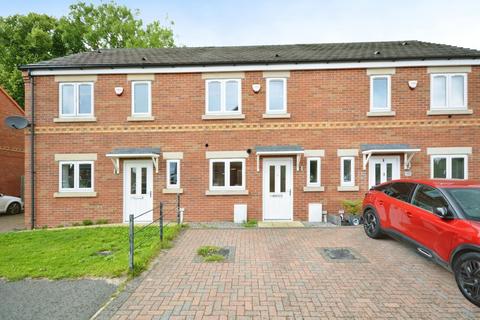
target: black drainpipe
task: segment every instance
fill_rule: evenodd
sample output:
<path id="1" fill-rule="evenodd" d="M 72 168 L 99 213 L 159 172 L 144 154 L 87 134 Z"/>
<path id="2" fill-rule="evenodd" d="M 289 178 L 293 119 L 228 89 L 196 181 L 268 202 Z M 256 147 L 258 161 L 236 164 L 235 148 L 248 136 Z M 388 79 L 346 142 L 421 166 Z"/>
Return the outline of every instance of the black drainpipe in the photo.
<path id="1" fill-rule="evenodd" d="M 31 91 L 31 121 L 30 125 L 31 135 L 31 151 L 30 149 L 31 157 L 31 189 L 31 229 L 34 229 L 36 220 L 35 213 L 35 153 L 34 155 L 35 147 L 35 91 L 34 78 L 31 74 L 30 69 L 28 72 L 30 81 Z"/>

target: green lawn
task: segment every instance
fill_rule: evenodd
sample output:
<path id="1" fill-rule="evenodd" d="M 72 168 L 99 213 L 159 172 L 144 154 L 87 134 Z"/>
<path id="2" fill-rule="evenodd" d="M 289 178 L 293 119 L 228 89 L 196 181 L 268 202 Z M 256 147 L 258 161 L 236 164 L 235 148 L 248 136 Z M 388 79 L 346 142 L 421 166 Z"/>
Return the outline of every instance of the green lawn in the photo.
<path id="1" fill-rule="evenodd" d="M 88 277 L 118 277 L 128 273 L 128 252 L 129 244 L 127 227 L 104 227 L 77 228 L 54 230 L 43 230 L 20 232 L 15 232 L 0 234 L 0 278 L 6 278 L 10 280 L 16 280 L 28 277 L 54 279 Z M 135 274 L 147 268 L 148 264 L 161 248 L 166 248 L 170 246 L 170 241 L 179 233 L 181 226 L 172 225 L 164 228 L 164 242 L 160 243 L 158 226 L 151 226 L 138 233 L 135 238 L 137 248 L 135 252 Z M 98 255 L 98 251 L 112 251 L 111 255 L 106 256 Z"/>

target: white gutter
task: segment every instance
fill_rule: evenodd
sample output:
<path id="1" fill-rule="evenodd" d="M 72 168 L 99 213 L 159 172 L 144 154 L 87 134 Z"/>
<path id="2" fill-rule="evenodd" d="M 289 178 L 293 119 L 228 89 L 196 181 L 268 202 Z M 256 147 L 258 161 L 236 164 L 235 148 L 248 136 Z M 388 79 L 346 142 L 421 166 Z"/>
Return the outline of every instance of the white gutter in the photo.
<path id="1" fill-rule="evenodd" d="M 134 67 L 130 68 L 122 67 L 116 68 L 116 67 L 84 69 L 80 68 L 76 69 L 32 69 L 31 74 L 35 76 L 48 75 L 79 75 L 122 74 L 180 73 L 226 72 L 253 71 L 271 71 L 294 70 L 315 70 L 338 69 L 378 68 L 409 67 L 446 66 L 459 66 L 480 65 L 480 59 L 458 59 L 454 60 L 418 60 L 400 61 L 360 62 L 336 63 L 309 63 L 287 64 L 265 64 L 243 65 L 212 66 L 168 67 Z"/>

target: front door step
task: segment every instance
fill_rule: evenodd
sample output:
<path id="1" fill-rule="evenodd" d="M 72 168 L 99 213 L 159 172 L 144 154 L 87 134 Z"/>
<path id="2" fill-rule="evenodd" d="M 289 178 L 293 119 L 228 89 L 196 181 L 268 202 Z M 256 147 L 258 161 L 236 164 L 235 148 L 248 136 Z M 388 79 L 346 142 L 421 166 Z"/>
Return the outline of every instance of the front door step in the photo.
<path id="1" fill-rule="evenodd" d="M 258 222 L 258 227 L 261 228 L 301 228 L 305 227 L 303 223 L 299 221 L 260 221 L 262 222 Z"/>

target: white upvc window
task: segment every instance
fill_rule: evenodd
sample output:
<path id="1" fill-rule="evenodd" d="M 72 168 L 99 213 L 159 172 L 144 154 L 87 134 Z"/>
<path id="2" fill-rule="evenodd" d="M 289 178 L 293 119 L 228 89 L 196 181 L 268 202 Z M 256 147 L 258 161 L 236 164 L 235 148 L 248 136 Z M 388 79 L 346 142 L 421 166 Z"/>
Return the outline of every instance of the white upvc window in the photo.
<path id="1" fill-rule="evenodd" d="M 342 157 L 340 158 L 341 164 L 341 178 L 341 186 L 355 186 L 355 158 L 353 157 Z"/>
<path id="2" fill-rule="evenodd" d="M 319 157 L 310 157 L 312 158 L 307 158 L 307 186 L 310 187 L 320 187 L 321 185 L 321 158 Z"/>
<path id="3" fill-rule="evenodd" d="M 468 179 L 468 155 L 431 155 L 431 177 L 438 179 Z"/>
<path id="4" fill-rule="evenodd" d="M 210 79 L 206 81 L 206 101 L 205 112 L 210 115 L 237 114 L 241 114 L 242 110 L 241 105 L 241 79 Z"/>
<path id="5" fill-rule="evenodd" d="M 370 77 L 370 112 L 386 112 L 391 111 L 391 75 L 375 75 Z"/>
<path id="6" fill-rule="evenodd" d="M 287 78 L 266 78 L 267 85 L 266 104 L 266 114 L 283 114 L 287 113 Z"/>
<path id="7" fill-rule="evenodd" d="M 431 110 L 440 109 L 456 109 L 458 110 L 467 109 L 468 104 L 467 100 L 467 89 L 468 85 L 466 73 L 450 73 L 446 74 L 431 74 L 431 83 L 430 87 L 431 95 Z"/>
<path id="8" fill-rule="evenodd" d="M 166 165 L 167 163 L 166 177 L 167 181 L 166 183 L 167 189 L 179 189 L 180 187 L 180 160 L 167 160 Z"/>
<path id="9" fill-rule="evenodd" d="M 133 117 L 140 117 L 151 116 L 152 103 L 151 94 L 151 81 L 132 81 L 131 85 L 132 91 L 132 108 L 131 112 Z"/>
<path id="10" fill-rule="evenodd" d="M 59 113 L 60 117 L 92 117 L 94 114 L 94 106 L 93 83 L 89 82 L 74 82 L 70 83 L 59 83 Z"/>
<path id="11" fill-rule="evenodd" d="M 94 188 L 94 161 L 59 161 L 59 192 L 93 192 Z"/>
<path id="12" fill-rule="evenodd" d="M 245 159 L 210 159 L 210 165 L 209 186 L 210 190 L 245 190 Z"/>

